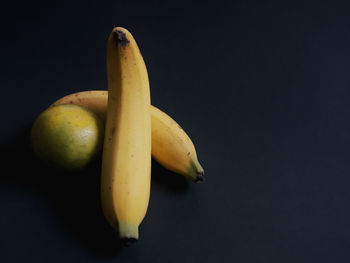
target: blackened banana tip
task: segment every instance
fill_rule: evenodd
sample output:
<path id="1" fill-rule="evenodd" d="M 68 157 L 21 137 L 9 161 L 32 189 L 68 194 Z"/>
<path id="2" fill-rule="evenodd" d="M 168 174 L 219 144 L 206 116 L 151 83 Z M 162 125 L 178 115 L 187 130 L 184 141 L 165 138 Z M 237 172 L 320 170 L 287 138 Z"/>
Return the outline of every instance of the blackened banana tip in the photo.
<path id="1" fill-rule="evenodd" d="M 204 172 L 198 172 L 198 173 L 194 181 L 196 183 L 200 183 L 204 181 L 204 176 L 203 178 Z"/>
<path id="2" fill-rule="evenodd" d="M 132 237 L 126 237 L 128 238 L 123 238 L 121 239 L 122 243 L 125 247 L 129 247 L 132 243 L 134 243 L 139 239 Z"/>
<path id="3" fill-rule="evenodd" d="M 120 44 L 123 48 L 124 47 L 130 43 L 126 36 L 126 34 L 122 31 L 117 29 L 117 30 L 114 31 L 114 33 L 116 44 Z"/>

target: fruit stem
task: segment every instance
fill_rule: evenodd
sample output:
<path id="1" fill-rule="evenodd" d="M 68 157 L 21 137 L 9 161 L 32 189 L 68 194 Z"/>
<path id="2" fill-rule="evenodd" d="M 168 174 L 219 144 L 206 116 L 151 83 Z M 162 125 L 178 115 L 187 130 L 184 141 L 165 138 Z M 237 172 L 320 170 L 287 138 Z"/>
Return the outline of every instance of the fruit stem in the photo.
<path id="1" fill-rule="evenodd" d="M 198 161 L 199 160 L 192 160 L 188 169 L 187 172 L 186 176 L 190 179 L 196 183 L 201 182 L 203 182 L 204 178 L 204 171 L 202 167 Z"/>
<path id="2" fill-rule="evenodd" d="M 129 247 L 131 244 L 136 242 L 138 240 L 134 238 L 122 238 L 121 241 L 122 243 L 125 247 Z"/>
<path id="3" fill-rule="evenodd" d="M 138 225 L 133 223 L 123 222 L 119 222 L 118 225 L 120 238 L 122 239 L 123 243 L 127 245 L 138 240 L 139 235 L 138 230 Z"/>
<path id="4" fill-rule="evenodd" d="M 116 42 L 116 44 L 120 44 L 123 48 L 124 47 L 130 43 L 130 42 L 127 38 L 125 32 L 124 32 L 117 28 L 114 29 L 114 34 Z"/>
<path id="5" fill-rule="evenodd" d="M 200 183 L 204 181 L 204 177 L 202 176 L 204 176 L 204 172 L 198 172 L 198 173 L 195 179 L 194 180 L 195 183 Z"/>

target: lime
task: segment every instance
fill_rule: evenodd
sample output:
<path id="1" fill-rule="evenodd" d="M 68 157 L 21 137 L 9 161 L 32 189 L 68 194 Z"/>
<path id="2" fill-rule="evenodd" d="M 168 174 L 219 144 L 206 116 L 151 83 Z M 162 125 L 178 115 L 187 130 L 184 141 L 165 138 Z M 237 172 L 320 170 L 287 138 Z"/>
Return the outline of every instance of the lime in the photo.
<path id="1" fill-rule="evenodd" d="M 80 106 L 68 104 L 50 107 L 40 114 L 33 124 L 31 131 L 31 144 L 34 152 L 38 157 L 46 162 L 50 165 L 67 170 L 78 170 L 87 166 L 100 152 L 102 148 L 104 128 L 99 118 L 92 112 Z"/>

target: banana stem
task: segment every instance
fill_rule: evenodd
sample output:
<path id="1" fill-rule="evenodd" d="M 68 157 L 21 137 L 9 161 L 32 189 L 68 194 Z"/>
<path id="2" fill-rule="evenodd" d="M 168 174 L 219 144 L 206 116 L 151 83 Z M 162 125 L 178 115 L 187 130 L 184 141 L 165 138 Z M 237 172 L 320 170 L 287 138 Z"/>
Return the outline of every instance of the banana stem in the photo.
<path id="1" fill-rule="evenodd" d="M 118 225 L 119 230 L 119 234 L 122 239 L 124 243 L 131 243 L 138 240 L 139 236 L 138 227 L 138 225 L 136 224 L 125 222 L 119 222 Z"/>

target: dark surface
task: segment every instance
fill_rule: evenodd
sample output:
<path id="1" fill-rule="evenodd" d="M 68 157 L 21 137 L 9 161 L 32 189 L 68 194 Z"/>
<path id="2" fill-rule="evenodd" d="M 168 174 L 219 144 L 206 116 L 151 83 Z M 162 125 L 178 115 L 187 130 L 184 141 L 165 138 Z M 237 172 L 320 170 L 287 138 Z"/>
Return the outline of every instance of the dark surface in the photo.
<path id="1" fill-rule="evenodd" d="M 1 117 L 0 234 L 0 262 L 276 262 L 349 262 L 350 230 L 350 28 L 349 5 L 335 1 L 300 2 L 296 1 L 255 1 L 171 2 L 153 1 L 146 3 L 127 1 L 94 2 L 50 1 L 40 3 L 29 1 L 8 1 L 1 7 L 0 56 Z M 148 213 L 140 228 L 140 241 L 123 249 L 101 213 L 99 197 L 99 162 L 80 174 L 66 175 L 45 168 L 34 159 L 28 148 L 28 131 L 34 118 L 55 100 L 70 93 L 92 89 L 106 89 L 105 49 L 107 38 L 114 25 L 127 27 L 138 42 L 148 68 L 151 87 L 152 103 L 164 110 L 180 123 L 194 141 L 200 160 L 206 171 L 205 182 L 197 185 L 153 163 L 151 198 Z"/>

